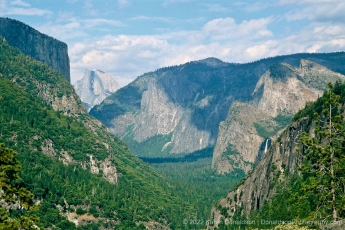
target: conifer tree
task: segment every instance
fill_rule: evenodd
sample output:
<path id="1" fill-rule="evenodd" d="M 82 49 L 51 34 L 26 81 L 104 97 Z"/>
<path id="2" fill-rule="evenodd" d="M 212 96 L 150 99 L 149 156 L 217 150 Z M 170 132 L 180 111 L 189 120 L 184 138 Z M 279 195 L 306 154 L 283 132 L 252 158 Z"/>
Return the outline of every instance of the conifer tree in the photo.
<path id="1" fill-rule="evenodd" d="M 317 207 L 314 213 L 314 219 L 327 221 L 331 220 L 336 221 L 344 217 L 345 205 L 345 182 L 344 178 L 345 166 L 345 125 L 344 118 L 342 114 L 342 107 L 339 102 L 340 96 L 334 93 L 334 88 L 330 82 L 327 89 L 324 94 L 321 114 L 315 113 L 314 115 L 316 120 L 315 125 L 314 135 L 310 137 L 307 133 L 303 132 L 300 141 L 303 147 L 301 154 L 306 159 L 306 163 L 300 168 L 306 178 L 302 187 L 305 196 L 311 196 L 315 197 L 315 206 Z"/>
<path id="2" fill-rule="evenodd" d="M 13 150 L 9 148 L 6 148 L 4 144 L 0 144 L 0 213 L 0 229 L 37 229 L 38 218 L 34 215 L 30 215 L 29 211 L 33 211 L 37 209 L 37 206 L 33 204 L 33 194 L 29 191 L 23 186 L 22 180 L 19 175 L 21 168 L 20 162 L 16 158 L 17 153 Z"/>

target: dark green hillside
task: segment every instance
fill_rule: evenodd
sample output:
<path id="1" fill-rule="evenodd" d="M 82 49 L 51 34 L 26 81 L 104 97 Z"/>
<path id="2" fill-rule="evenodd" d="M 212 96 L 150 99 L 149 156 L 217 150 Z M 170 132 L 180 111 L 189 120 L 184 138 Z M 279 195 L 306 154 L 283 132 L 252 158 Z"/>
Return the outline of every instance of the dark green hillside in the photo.
<path id="1" fill-rule="evenodd" d="M 41 207 L 37 214 L 40 218 L 43 227 L 55 226 L 61 229 L 75 229 L 74 224 L 66 220 L 65 214 L 79 216 L 79 220 L 84 217 L 82 228 L 87 229 L 97 229 L 100 225 L 111 228 L 133 229 L 138 224 L 153 221 L 174 228 L 183 224 L 182 220 L 188 216 L 193 216 L 195 211 L 192 205 L 177 196 L 174 186 L 168 185 L 167 181 L 154 170 L 129 152 L 127 145 L 114 136 L 106 132 L 105 128 L 95 125 L 93 118 L 82 112 L 71 116 L 66 116 L 63 112 L 55 111 L 39 96 L 49 94 L 54 97 L 52 92 L 56 92 L 56 98 L 68 94 L 75 97 L 72 87 L 59 75 L 44 65 L 20 54 L 1 40 L 0 47 L 0 142 L 18 152 L 18 157 L 23 167 L 21 176 L 29 189 L 33 192 Z M 97 174 L 91 174 L 90 169 L 90 158 L 85 154 L 92 154 L 95 160 L 101 161 L 110 156 L 119 176 L 119 184 L 113 184 L 104 179 L 102 175 L 102 170 Z M 61 160 L 65 151 L 73 159 L 65 165 Z M 47 151 L 47 141 L 51 141 L 50 151 Z"/>

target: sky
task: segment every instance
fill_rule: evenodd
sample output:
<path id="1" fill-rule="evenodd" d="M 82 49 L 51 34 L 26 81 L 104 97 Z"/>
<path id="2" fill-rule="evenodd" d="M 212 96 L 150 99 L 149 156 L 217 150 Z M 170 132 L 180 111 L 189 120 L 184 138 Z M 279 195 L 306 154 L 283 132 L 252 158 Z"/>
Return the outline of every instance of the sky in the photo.
<path id="1" fill-rule="evenodd" d="M 276 0 L 254 1 L 228 0 L 47 0 L 0 0 L 0 16 L 19 20 L 33 27 L 41 32 L 67 43 L 71 69 L 71 83 L 74 84 L 77 80 L 82 78 L 85 69 L 99 69 L 109 73 L 114 76 L 121 86 L 125 86 L 139 76 L 162 67 L 177 65 L 210 57 L 216 57 L 225 62 L 240 63 L 251 62 L 262 58 L 288 54 L 307 52 L 312 53 L 345 51 L 345 0 Z"/>

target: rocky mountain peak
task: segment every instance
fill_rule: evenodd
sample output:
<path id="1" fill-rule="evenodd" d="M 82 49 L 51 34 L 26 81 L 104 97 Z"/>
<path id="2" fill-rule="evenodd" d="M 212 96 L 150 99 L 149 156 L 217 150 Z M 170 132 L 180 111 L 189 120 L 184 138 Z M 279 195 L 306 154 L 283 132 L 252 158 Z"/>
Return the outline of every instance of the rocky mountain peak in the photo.
<path id="1" fill-rule="evenodd" d="M 74 87 L 77 93 L 89 111 L 94 105 L 99 104 L 108 96 L 117 91 L 120 87 L 119 83 L 115 79 L 115 78 L 108 73 L 101 70 L 95 69 L 86 69 L 84 73 L 83 78 L 75 83 Z"/>

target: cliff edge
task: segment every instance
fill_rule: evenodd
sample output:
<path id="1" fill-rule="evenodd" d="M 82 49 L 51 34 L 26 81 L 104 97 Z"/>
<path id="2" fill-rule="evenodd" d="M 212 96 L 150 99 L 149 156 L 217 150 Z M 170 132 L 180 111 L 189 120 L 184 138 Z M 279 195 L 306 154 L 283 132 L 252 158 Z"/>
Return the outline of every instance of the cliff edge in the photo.
<path id="1" fill-rule="evenodd" d="M 67 44 L 62 42 L 47 35 L 43 34 L 31 27 L 19 21 L 7 18 L 0 17 L 0 36 L 4 38 L 9 45 L 17 48 L 20 52 L 46 64 L 61 74 L 70 82 L 70 68 Z"/>

